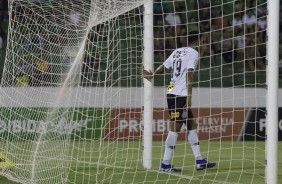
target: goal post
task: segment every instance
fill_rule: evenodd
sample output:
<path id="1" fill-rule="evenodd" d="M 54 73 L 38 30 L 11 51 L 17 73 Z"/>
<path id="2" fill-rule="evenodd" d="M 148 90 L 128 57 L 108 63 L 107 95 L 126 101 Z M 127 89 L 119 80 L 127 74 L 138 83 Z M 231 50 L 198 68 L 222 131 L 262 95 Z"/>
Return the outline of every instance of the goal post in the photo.
<path id="1" fill-rule="evenodd" d="M 107 183 L 220 183 L 228 184 L 241 183 L 269 183 L 277 184 L 282 179 L 278 172 L 278 145 L 277 136 L 282 139 L 282 130 L 276 123 L 282 119 L 282 99 L 277 97 L 281 92 L 282 82 L 278 80 L 278 21 L 279 6 L 277 1 L 266 0 L 80 0 L 9 0 L 9 26 L 5 60 L 0 91 L 0 184 L 3 177 L 19 183 L 38 184 L 74 183 L 78 184 Z M 190 46 L 187 40 L 191 32 L 197 33 L 201 40 L 198 50 L 200 58 L 193 77 L 192 111 L 198 126 L 199 143 L 202 157 L 216 163 L 216 167 L 211 168 L 199 173 L 195 166 L 195 158 L 187 137 L 188 131 L 186 126 L 182 127 L 176 143 L 171 164 L 176 168 L 182 169 L 182 173 L 160 172 L 160 166 L 163 160 L 166 138 L 170 129 L 166 97 L 166 86 L 170 83 L 171 77 L 169 70 L 151 80 L 145 80 L 140 72 L 142 68 L 153 71 L 177 48 Z"/>
<path id="2" fill-rule="evenodd" d="M 267 114 L 266 118 L 267 118 L 266 134 L 267 138 L 266 145 L 266 183 L 269 184 L 273 183 L 278 184 L 278 133 L 277 129 L 279 120 L 278 119 L 278 108 L 279 108 L 278 104 L 279 72 L 279 13 L 280 5 L 278 1 L 274 1 L 268 0 L 268 31 L 267 51 L 268 55 L 267 64 Z"/>
<path id="3" fill-rule="evenodd" d="M 144 123 L 143 138 L 143 160 L 144 168 L 147 169 L 151 169 L 152 167 L 152 136 L 153 132 L 152 128 L 153 126 L 153 82 L 148 80 L 144 79 L 144 102 L 143 119 Z M 143 58 L 144 68 L 145 69 L 149 71 L 154 71 L 153 65 L 154 61 L 154 46 L 153 23 L 153 0 L 151 0 L 144 4 L 144 54 Z"/>

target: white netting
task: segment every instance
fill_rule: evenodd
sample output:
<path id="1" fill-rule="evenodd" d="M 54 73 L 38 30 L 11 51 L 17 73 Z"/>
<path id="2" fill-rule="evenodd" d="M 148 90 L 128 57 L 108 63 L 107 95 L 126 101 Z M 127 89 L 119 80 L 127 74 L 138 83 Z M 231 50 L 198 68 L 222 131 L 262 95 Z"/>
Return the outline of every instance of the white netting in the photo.
<path id="1" fill-rule="evenodd" d="M 186 129 L 179 136 L 173 161 L 174 166 L 184 169 L 182 173 L 162 173 L 158 171 L 163 156 L 164 142 L 168 129 L 168 117 L 163 86 L 167 85 L 170 79 L 170 74 L 154 78 L 154 108 L 153 135 L 153 167 L 150 171 L 142 168 L 142 79 L 139 71 L 142 67 L 143 41 L 143 4 L 147 1 L 139 0 L 122 1 L 114 0 L 67 0 L 16 1 L 10 0 L 9 36 L 1 92 L 0 157 L 7 161 L 0 162 L 1 174 L 15 181 L 25 183 L 182 183 L 264 183 L 264 143 L 256 140 L 265 140 L 263 119 L 264 113 L 265 60 L 266 2 L 262 0 L 217 0 L 213 1 L 203 0 L 158 0 L 154 1 L 154 25 L 155 67 L 162 63 L 176 47 L 188 47 L 187 36 L 191 31 L 197 31 L 203 39 L 200 47 L 201 59 L 198 70 L 194 75 L 193 112 L 198 121 L 202 154 L 210 160 L 217 163 L 217 167 L 203 172 L 195 172 L 194 157 L 186 140 Z M 249 13 L 250 18 L 244 17 Z"/>

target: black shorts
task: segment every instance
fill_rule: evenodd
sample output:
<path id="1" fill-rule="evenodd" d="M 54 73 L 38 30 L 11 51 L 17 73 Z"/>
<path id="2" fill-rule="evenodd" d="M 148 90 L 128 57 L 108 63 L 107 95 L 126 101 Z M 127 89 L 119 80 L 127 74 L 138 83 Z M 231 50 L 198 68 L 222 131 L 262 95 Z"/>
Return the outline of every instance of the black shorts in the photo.
<path id="1" fill-rule="evenodd" d="M 186 117 L 184 120 L 182 117 L 183 110 L 185 109 L 186 101 L 187 97 L 185 96 L 179 96 L 172 94 L 167 94 L 167 99 L 168 109 L 171 122 L 172 121 L 183 123 L 187 122 L 186 121 Z M 190 108 L 188 111 L 188 118 L 191 119 L 193 118 L 193 114 Z"/>

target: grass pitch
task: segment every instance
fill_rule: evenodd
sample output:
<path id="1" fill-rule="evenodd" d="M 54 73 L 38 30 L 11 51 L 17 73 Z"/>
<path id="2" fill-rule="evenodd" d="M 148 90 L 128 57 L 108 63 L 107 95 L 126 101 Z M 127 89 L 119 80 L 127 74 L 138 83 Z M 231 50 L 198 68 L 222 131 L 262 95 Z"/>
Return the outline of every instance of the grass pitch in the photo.
<path id="1" fill-rule="evenodd" d="M 123 184 L 132 183 L 136 184 L 140 183 L 152 183 L 161 184 L 166 183 L 189 184 L 208 184 L 212 183 L 221 184 L 233 184 L 238 183 L 247 184 L 252 183 L 257 184 L 261 184 L 265 183 L 265 142 L 225 142 L 213 141 L 200 143 L 203 156 L 209 160 L 217 163 L 216 167 L 199 172 L 194 169 L 194 160 L 190 146 L 183 142 L 177 144 L 173 161 L 173 165 L 178 168 L 182 168 L 184 172 L 178 173 L 162 173 L 158 171 L 163 153 L 163 142 L 153 142 L 153 164 L 151 170 L 144 170 L 142 164 L 142 155 L 141 142 L 137 141 L 131 141 L 103 142 L 98 150 L 94 145 L 92 141 L 82 143 L 76 142 L 72 144 L 74 150 L 71 155 L 70 167 L 67 171 L 68 175 L 68 183 L 75 183 L 80 184 L 91 183 L 99 183 L 114 184 L 118 183 Z M 10 184 L 15 183 L 0 175 L 0 184 Z M 51 179 L 54 174 L 46 168 L 44 175 L 49 175 L 50 179 L 50 183 L 54 184 Z M 279 154 L 279 160 L 278 164 L 280 170 L 282 167 L 282 154 Z M 278 183 L 282 182 L 282 174 L 278 171 Z M 279 153 L 282 151 L 282 142 L 279 142 Z"/>

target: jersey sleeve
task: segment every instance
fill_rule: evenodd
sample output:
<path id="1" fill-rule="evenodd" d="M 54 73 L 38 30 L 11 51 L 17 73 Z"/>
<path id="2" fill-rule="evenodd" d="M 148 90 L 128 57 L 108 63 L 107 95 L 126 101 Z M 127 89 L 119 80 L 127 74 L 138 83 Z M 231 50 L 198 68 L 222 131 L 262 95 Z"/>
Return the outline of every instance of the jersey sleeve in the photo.
<path id="1" fill-rule="evenodd" d="M 174 51 L 165 61 L 163 64 L 165 68 L 169 69 L 173 67 L 173 55 Z"/>
<path id="2" fill-rule="evenodd" d="M 194 50 L 195 51 L 191 51 L 187 56 L 188 61 L 187 64 L 187 69 L 191 69 L 196 70 L 197 68 L 199 58 L 199 54 L 198 52 Z"/>

